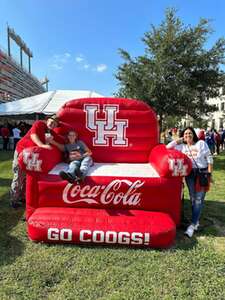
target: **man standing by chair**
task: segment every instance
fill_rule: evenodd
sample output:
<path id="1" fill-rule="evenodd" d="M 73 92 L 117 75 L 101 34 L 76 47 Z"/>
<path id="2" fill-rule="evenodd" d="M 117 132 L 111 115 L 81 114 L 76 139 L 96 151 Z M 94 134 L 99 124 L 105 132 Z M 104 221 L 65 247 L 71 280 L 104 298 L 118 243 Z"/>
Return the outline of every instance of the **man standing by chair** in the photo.
<path id="1" fill-rule="evenodd" d="M 56 137 L 56 133 L 52 130 L 59 125 L 59 121 L 57 115 L 52 115 L 54 116 L 49 117 L 45 120 L 35 121 L 32 127 L 22 139 L 17 143 L 16 148 L 14 153 L 14 157 L 12 165 L 12 169 L 14 174 L 11 186 L 10 194 L 11 198 L 11 204 L 13 208 L 17 208 L 21 206 L 24 201 L 25 203 L 25 189 L 26 175 L 24 171 L 20 167 L 18 163 L 18 158 L 20 153 L 26 148 L 37 146 L 47 149 L 51 149 L 51 146 L 48 144 Z"/>

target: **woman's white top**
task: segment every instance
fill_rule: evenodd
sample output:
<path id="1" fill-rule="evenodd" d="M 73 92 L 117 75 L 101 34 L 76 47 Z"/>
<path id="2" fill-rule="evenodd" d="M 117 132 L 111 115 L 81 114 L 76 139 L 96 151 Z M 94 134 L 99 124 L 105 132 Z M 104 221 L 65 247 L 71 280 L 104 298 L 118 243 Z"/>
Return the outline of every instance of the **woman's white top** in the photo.
<path id="1" fill-rule="evenodd" d="M 184 143 L 178 144 L 174 141 L 170 142 L 166 147 L 167 149 L 171 149 L 173 148 L 185 154 L 191 159 L 193 168 L 207 168 L 209 164 L 213 164 L 213 158 L 208 146 L 203 140 L 199 140 L 194 144 L 190 146 Z"/>

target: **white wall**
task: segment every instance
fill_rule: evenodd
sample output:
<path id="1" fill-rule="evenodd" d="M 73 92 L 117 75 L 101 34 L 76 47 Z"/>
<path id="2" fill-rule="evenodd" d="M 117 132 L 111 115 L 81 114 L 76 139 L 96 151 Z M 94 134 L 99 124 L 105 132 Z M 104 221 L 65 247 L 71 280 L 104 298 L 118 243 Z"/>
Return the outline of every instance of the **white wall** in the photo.
<path id="1" fill-rule="evenodd" d="M 218 110 L 213 113 L 210 113 L 209 118 L 208 126 L 210 127 L 214 127 L 215 129 L 219 130 L 220 127 L 225 128 L 225 96 L 219 96 L 221 97 L 213 98 L 212 98 L 208 100 L 209 104 L 213 104 L 217 106 Z"/>

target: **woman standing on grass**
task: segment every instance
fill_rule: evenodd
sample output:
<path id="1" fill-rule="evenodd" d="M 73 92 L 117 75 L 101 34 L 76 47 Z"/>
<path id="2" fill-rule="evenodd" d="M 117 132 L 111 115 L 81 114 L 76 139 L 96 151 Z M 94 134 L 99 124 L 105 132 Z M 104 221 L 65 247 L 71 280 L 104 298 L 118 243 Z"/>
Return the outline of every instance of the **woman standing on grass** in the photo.
<path id="1" fill-rule="evenodd" d="M 200 187 L 196 185 L 198 169 L 202 172 L 208 172 L 208 175 L 211 176 L 213 168 L 213 160 L 212 155 L 207 144 L 203 140 L 199 140 L 193 128 L 191 127 L 185 128 L 181 134 L 181 137 L 169 143 L 166 147 L 169 149 L 174 148 L 184 153 L 191 159 L 192 163 L 192 170 L 190 174 L 185 178 L 186 182 L 189 192 L 190 199 L 192 204 L 192 218 L 191 223 L 188 227 L 185 233 L 188 237 L 193 237 L 194 231 L 198 229 L 199 225 L 199 221 L 205 197 L 206 192 L 208 189 L 208 187 Z"/>

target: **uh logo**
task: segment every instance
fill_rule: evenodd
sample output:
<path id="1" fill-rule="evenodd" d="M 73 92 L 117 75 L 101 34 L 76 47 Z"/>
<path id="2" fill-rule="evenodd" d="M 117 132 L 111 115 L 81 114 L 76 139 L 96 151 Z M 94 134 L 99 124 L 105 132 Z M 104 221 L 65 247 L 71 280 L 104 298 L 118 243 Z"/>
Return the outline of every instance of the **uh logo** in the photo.
<path id="1" fill-rule="evenodd" d="M 109 146 L 110 140 L 111 138 L 112 142 L 112 146 L 117 147 L 115 146 L 120 146 L 128 147 L 128 140 L 126 137 L 126 129 L 128 126 L 128 119 L 117 119 L 117 114 L 119 111 L 119 105 L 115 104 L 107 104 L 103 105 L 103 109 L 101 113 L 99 104 L 87 104 L 83 106 L 86 114 L 86 128 L 90 131 L 95 133 L 93 140 L 93 146 Z M 98 114 L 104 113 L 104 118 L 98 118 Z"/>
<path id="2" fill-rule="evenodd" d="M 26 166 L 26 169 L 30 171 L 36 171 L 40 172 L 42 171 L 41 167 L 42 163 L 42 161 L 43 160 L 39 159 L 39 154 L 37 153 L 33 153 L 24 150 L 23 153 L 23 161 Z"/>
<path id="3" fill-rule="evenodd" d="M 187 174 L 188 165 L 184 163 L 184 159 L 180 158 L 180 159 L 178 158 L 176 159 L 170 159 L 168 160 L 169 166 L 169 168 L 172 172 L 172 176 L 186 176 Z"/>

